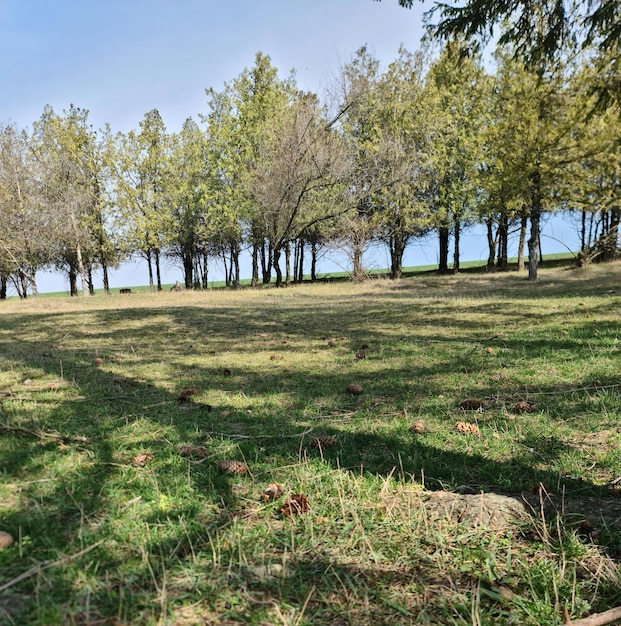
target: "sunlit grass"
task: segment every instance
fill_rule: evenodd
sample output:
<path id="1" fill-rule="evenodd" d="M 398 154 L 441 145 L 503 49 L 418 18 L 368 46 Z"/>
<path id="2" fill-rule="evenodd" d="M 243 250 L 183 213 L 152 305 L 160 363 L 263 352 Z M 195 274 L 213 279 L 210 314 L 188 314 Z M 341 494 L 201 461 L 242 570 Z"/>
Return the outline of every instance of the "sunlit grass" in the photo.
<path id="1" fill-rule="evenodd" d="M 420 499 L 425 490 L 520 493 L 540 484 L 567 497 L 616 495 L 621 463 L 619 456 L 621 266 L 544 270 L 536 285 L 515 274 L 420 275 L 394 282 L 382 278 L 358 285 L 346 282 L 253 290 L 118 295 L 0 302 L 0 527 L 17 541 L 0 552 L 0 611 L 0 622 L 11 624 L 384 624 L 559 623 L 563 606 L 574 618 L 621 602 L 616 558 L 621 541 L 615 527 L 601 528 L 596 542 L 583 542 L 570 527 L 547 520 L 534 530 L 505 534 L 459 524 L 430 522 Z M 311 511 L 290 519 L 277 511 L 292 492 L 308 495 Z M 219 460 L 244 460 L 251 471 L 238 477 L 217 471 Z M 284 484 L 287 493 L 276 501 L 264 502 L 260 494 L 272 482 Z M 457 420 L 477 424 L 481 436 L 466 436 L 455 430 Z M 309 446 L 312 436 L 334 437 L 338 445 L 324 449 Z M 209 448 L 207 459 L 184 455 L 181 444 Z M 481 412 L 459 408 L 466 398 L 484 402 Z M 54 565 L 14 582 L 35 563 Z M 195 387 L 191 402 L 178 402 L 178 392 Z M 411 433 L 414 420 L 424 420 L 424 434 Z M 532 413 L 515 410 L 521 400 L 533 403 Z M 363 387 L 359 396 L 346 392 L 351 383 Z"/>

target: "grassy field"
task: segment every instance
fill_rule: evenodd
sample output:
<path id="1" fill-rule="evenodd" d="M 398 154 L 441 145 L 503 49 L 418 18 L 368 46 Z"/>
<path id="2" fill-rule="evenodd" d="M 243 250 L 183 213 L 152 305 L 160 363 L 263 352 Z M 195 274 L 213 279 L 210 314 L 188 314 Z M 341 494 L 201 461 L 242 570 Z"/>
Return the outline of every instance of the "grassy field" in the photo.
<path id="1" fill-rule="evenodd" d="M 269 625 L 488 624 L 551 625 L 621 605 L 621 530 L 613 523 L 589 533 L 566 517 L 499 532 L 464 522 L 432 522 L 420 500 L 430 491 L 520 494 L 538 488 L 569 496 L 621 496 L 621 265 L 543 269 L 536 285 L 514 272 L 493 274 L 419 275 L 398 281 L 306 285 L 280 289 L 118 295 L 0 302 L 0 528 L 15 540 L 0 550 L 0 623 L 20 625 L 240 624 Z"/>

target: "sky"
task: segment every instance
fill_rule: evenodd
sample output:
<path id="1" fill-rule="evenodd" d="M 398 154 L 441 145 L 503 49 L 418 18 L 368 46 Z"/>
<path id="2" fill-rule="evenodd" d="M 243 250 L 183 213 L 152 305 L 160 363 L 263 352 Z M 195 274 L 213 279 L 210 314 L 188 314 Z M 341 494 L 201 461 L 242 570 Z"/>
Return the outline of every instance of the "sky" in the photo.
<path id="1" fill-rule="evenodd" d="M 423 13 L 431 6 L 416 3 L 411 10 L 400 8 L 397 0 L 214 0 L 0 0 L 0 122 L 12 122 L 19 128 L 30 128 L 49 104 L 59 113 L 73 105 L 89 111 L 89 122 L 97 129 L 109 124 L 113 132 L 127 132 L 137 128 L 147 111 L 158 109 L 169 132 L 178 132 L 186 118 L 208 113 L 206 89 L 219 91 L 245 69 L 253 66 L 256 52 L 267 54 L 283 78 L 294 68 L 299 87 L 322 95 L 333 84 L 341 66 L 349 61 L 359 47 L 366 45 L 384 67 L 395 59 L 401 44 L 411 51 L 418 49 L 424 32 Z M 112 287 L 147 284 L 145 263 L 131 262 L 111 274 Z M 436 262 L 435 243 L 414 245 L 406 256 L 405 265 Z M 462 244 L 464 260 L 486 258 L 485 237 L 480 233 L 473 240 L 466 238 Z M 42 273 L 37 276 L 40 292 L 68 289 L 67 279 L 60 274 Z M 344 259 L 327 255 L 319 270 L 326 272 L 342 269 Z M 166 265 L 165 283 L 183 279 L 179 268 Z M 385 255 L 375 252 L 368 265 L 385 266 Z M 212 275 L 217 280 L 222 274 L 215 266 Z"/>

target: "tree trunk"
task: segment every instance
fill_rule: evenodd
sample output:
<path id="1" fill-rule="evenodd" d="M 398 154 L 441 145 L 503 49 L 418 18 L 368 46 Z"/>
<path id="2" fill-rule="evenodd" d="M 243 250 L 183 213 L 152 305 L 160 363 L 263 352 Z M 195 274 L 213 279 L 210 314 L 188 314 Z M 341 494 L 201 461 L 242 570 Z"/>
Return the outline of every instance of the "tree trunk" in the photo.
<path id="1" fill-rule="evenodd" d="M 8 279 L 7 275 L 1 273 L 0 278 L 0 300 L 6 300 L 7 296 L 7 291 Z"/>
<path id="2" fill-rule="evenodd" d="M 391 259 L 390 278 L 395 280 L 402 277 L 402 268 L 403 256 L 405 249 L 405 242 L 403 237 L 399 234 L 395 234 L 391 238 L 389 245 Z"/>
<path id="3" fill-rule="evenodd" d="M 282 283 L 282 274 L 280 266 L 280 258 L 281 252 L 280 248 L 274 247 L 273 252 L 273 264 L 276 275 L 276 287 L 281 287 Z"/>
<path id="4" fill-rule="evenodd" d="M 271 242 L 266 242 L 264 238 L 260 251 L 262 271 L 262 282 L 267 285 L 271 280 L 271 274 L 274 261 L 274 251 Z M 266 243 L 267 245 L 267 251 L 266 248 Z"/>
<path id="5" fill-rule="evenodd" d="M 508 243 L 509 221 L 507 214 L 503 211 L 500 215 L 499 221 L 498 238 L 498 259 L 497 266 L 501 269 L 506 269 L 508 265 Z"/>
<path id="6" fill-rule="evenodd" d="M 285 285 L 288 286 L 290 285 L 291 275 L 291 255 L 290 244 L 288 241 L 285 245 Z"/>
<path id="7" fill-rule="evenodd" d="M 439 272 L 448 272 L 448 264 L 449 242 L 449 229 L 445 226 L 441 226 L 439 229 Z"/>
<path id="8" fill-rule="evenodd" d="M 299 241 L 299 255 L 297 277 L 297 282 L 302 283 L 304 279 L 304 259 L 305 247 L 304 240 L 302 237 Z"/>
<path id="9" fill-rule="evenodd" d="M 455 215 L 454 222 L 454 252 L 453 269 L 453 273 L 457 273 L 460 268 L 460 235 L 461 231 L 460 228 L 461 226 L 459 218 Z"/>
<path id="10" fill-rule="evenodd" d="M 75 266 L 72 262 L 69 267 L 69 272 L 70 294 L 72 296 L 78 296 L 77 279 L 77 271 Z"/>
<path id="11" fill-rule="evenodd" d="M 316 272 L 317 258 L 317 244 L 314 238 L 311 242 L 311 282 L 315 282 L 317 278 Z"/>
<path id="12" fill-rule="evenodd" d="M 206 251 L 203 254 L 202 280 L 202 289 L 208 289 L 208 255 Z"/>
<path id="13" fill-rule="evenodd" d="M 231 243 L 231 262 L 233 278 L 233 286 L 236 290 L 239 286 L 240 282 L 240 268 L 239 259 L 240 253 L 239 246 L 235 243 Z"/>
<path id="14" fill-rule="evenodd" d="M 539 256 L 540 234 L 540 223 L 542 202 L 541 201 L 541 176 L 538 166 L 531 176 L 531 200 L 530 221 L 531 225 L 530 236 L 528 243 L 529 256 L 528 271 L 528 280 L 533 281 L 537 280 L 538 261 Z"/>
<path id="15" fill-rule="evenodd" d="M 162 291 L 161 275 L 160 262 L 160 253 L 159 249 L 154 249 L 155 261 L 156 272 L 157 286 L 157 292 Z"/>
<path id="16" fill-rule="evenodd" d="M 251 287 L 258 287 L 259 276 L 258 259 L 259 253 L 257 240 L 253 238 L 252 249 L 252 270 Z"/>
<path id="17" fill-rule="evenodd" d="M 493 221 L 490 217 L 485 220 L 486 224 L 488 249 L 487 271 L 493 270 L 495 266 L 496 250 L 496 239 L 494 235 L 493 228 Z"/>
<path id="18" fill-rule="evenodd" d="M 149 286 L 150 292 L 154 292 L 154 280 L 153 275 L 152 256 L 152 252 L 150 248 L 146 253 L 146 257 L 148 269 L 149 281 Z"/>
<path id="19" fill-rule="evenodd" d="M 526 215 L 522 215 L 521 220 L 520 227 L 520 231 L 518 247 L 517 271 L 523 271 L 525 266 L 524 257 L 524 250 L 526 238 L 527 227 L 528 219 Z"/>
<path id="20" fill-rule="evenodd" d="M 182 258 L 184 277 L 184 284 L 186 289 L 192 289 L 194 286 L 194 257 L 192 253 L 186 249 L 182 251 Z"/>

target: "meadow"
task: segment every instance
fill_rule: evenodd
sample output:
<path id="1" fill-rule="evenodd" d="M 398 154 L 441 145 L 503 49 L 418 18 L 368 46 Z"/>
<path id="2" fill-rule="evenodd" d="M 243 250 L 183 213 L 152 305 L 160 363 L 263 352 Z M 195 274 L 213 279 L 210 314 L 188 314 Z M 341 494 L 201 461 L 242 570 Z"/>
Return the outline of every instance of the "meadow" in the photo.
<path id="1" fill-rule="evenodd" d="M 10 625 L 222 625 L 511 624 L 544 626 L 565 623 L 621 605 L 621 527 L 614 516 L 602 517 L 597 502 L 621 509 L 621 262 L 603 266 L 543 268 L 535 284 L 516 272 L 443 275 L 425 271 L 395 282 L 379 277 L 361 284 L 339 281 L 290 287 L 101 295 L 84 298 L 53 297 L 0 302 L 0 530 L 10 537 L 0 551 L 0 623 Z M 505 494 L 522 501 L 540 498 L 531 519 L 499 529 L 452 516 L 435 518 L 427 505 L 431 493 L 464 495 Z M 590 503 L 582 515 L 567 513 L 563 503 L 576 499 Z M 554 494 L 557 514 L 543 513 L 543 500 Z"/>

